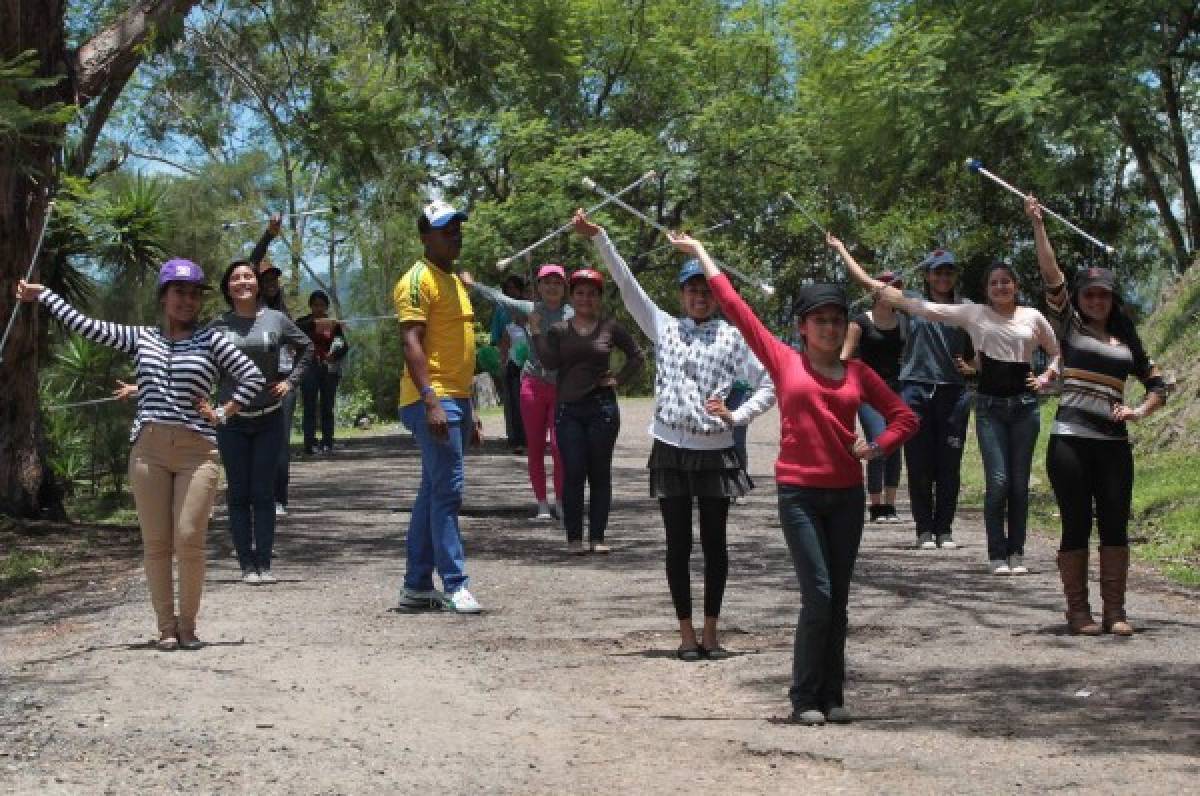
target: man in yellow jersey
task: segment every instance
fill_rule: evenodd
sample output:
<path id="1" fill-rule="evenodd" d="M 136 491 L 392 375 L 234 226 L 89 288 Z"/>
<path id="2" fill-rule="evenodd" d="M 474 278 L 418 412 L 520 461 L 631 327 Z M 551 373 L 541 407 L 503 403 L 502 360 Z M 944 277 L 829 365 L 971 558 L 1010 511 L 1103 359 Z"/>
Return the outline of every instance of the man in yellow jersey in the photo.
<path id="1" fill-rule="evenodd" d="M 468 217 L 446 202 L 436 201 L 426 206 L 417 221 L 425 255 L 395 284 L 394 301 L 401 328 L 405 364 L 399 400 L 401 420 L 415 437 L 422 457 L 422 476 L 407 532 L 407 563 L 399 605 L 402 610 L 443 608 L 459 613 L 478 613 L 481 608 L 468 589 L 458 515 L 464 490 L 464 453 L 474 428 L 470 392 L 475 368 L 474 313 L 467 292 L 453 269 L 462 245 L 462 224 Z M 436 566 L 445 593 L 434 590 L 433 573 Z"/>

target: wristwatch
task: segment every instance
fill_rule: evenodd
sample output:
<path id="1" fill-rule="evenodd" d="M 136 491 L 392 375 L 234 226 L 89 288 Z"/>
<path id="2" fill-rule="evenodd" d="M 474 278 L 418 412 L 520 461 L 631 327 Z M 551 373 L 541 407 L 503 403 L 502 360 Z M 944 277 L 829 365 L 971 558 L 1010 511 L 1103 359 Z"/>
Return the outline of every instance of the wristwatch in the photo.
<path id="1" fill-rule="evenodd" d="M 216 418 L 216 425 L 223 425 L 227 419 L 225 407 L 223 406 L 219 406 L 214 409 L 214 414 Z"/>

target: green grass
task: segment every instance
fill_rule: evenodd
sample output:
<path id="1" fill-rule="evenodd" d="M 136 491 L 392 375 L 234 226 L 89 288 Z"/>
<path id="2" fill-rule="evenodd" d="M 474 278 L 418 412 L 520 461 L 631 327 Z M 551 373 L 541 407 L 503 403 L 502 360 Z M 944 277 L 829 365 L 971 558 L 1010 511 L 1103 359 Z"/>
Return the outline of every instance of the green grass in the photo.
<path id="1" fill-rule="evenodd" d="M 57 566 L 59 562 L 56 557 L 40 552 L 16 551 L 0 559 L 0 592 L 31 586 Z"/>
<path id="2" fill-rule="evenodd" d="M 1200 469 L 1195 464 L 1195 456 L 1178 451 L 1154 451 L 1140 450 L 1135 453 L 1135 483 L 1129 534 L 1135 559 L 1158 567 L 1172 580 L 1187 585 L 1200 586 Z M 1036 447 L 1030 490 L 1030 529 L 1056 539 L 1061 532 L 1056 503 L 1045 470 L 1045 456 L 1057 402 L 1052 400 L 1042 406 L 1041 430 Z M 984 494 L 984 475 L 972 416 L 972 423 L 963 457 L 960 507 L 982 510 Z"/>
<path id="3" fill-rule="evenodd" d="M 80 522 L 93 524 L 116 525 L 137 525 L 138 521 L 131 494 L 127 489 L 119 493 L 109 492 L 95 495 L 87 494 L 76 494 L 67 499 L 65 506 L 68 516 Z"/>

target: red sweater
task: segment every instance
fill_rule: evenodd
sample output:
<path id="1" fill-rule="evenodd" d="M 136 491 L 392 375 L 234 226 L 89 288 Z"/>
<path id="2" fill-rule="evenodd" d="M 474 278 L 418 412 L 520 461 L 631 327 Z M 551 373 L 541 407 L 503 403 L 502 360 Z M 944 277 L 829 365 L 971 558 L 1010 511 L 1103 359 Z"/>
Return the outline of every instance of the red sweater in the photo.
<path id="1" fill-rule="evenodd" d="M 775 466 L 776 482 L 801 487 L 830 488 L 848 488 L 863 484 L 862 462 L 851 454 L 851 448 L 857 436 L 856 427 L 857 411 L 861 403 L 871 404 L 887 421 L 887 428 L 875 441 L 884 451 L 890 453 L 917 431 L 918 421 L 915 415 L 873 370 L 856 359 L 846 362 L 846 375 L 840 380 L 829 379 L 814 370 L 805 354 L 796 351 L 772 334 L 736 292 L 725 275 L 710 279 L 710 286 L 726 317 L 741 330 L 749 346 L 769 373 L 774 382 L 781 420 L 780 452 Z"/>

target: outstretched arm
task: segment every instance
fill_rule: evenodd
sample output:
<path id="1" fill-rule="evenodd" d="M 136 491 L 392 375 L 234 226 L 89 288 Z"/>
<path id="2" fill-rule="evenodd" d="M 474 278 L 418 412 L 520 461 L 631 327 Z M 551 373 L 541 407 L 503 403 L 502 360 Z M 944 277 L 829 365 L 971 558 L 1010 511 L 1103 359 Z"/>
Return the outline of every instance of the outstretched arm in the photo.
<path id="1" fill-rule="evenodd" d="M 652 343 L 658 343 L 660 324 L 665 320 L 669 322 L 670 317 L 653 302 L 634 276 L 626 263 L 617 251 L 603 228 L 589 221 L 583 209 L 577 209 L 573 218 L 573 228 L 576 233 L 591 240 L 599 256 L 612 276 L 631 315 Z"/>
<path id="2" fill-rule="evenodd" d="M 18 285 L 15 297 L 24 302 L 39 302 L 45 306 L 51 314 L 69 329 L 92 341 L 124 352 L 130 355 L 135 354 L 140 332 L 139 327 L 119 324 L 93 319 L 84 315 L 76 310 L 64 299 L 42 285 L 21 280 Z"/>
<path id="3" fill-rule="evenodd" d="M 1065 276 L 1059 267 L 1052 247 L 1045 229 L 1042 208 L 1036 197 L 1030 195 L 1025 202 L 1025 212 L 1031 221 L 1033 229 L 1037 259 L 1044 285 L 1051 303 L 1056 306 L 1061 306 L 1065 297 Z"/>
<path id="4" fill-rule="evenodd" d="M 257 267 L 259 266 L 265 257 L 271 243 L 280 234 L 282 227 L 281 216 L 277 213 L 271 216 L 266 229 L 262 236 L 257 243 L 248 260 Z"/>
<path id="5" fill-rule="evenodd" d="M 776 383 L 792 353 L 791 349 L 775 337 L 734 289 L 729 281 L 709 255 L 702 243 L 683 233 L 669 233 L 668 238 L 677 250 L 697 259 L 719 305 L 726 316 L 741 332 L 747 343 Z"/>
<path id="6" fill-rule="evenodd" d="M 473 296 L 486 300 L 507 311 L 512 318 L 525 319 L 534 311 L 535 305 L 533 301 L 509 297 L 497 288 L 477 283 L 469 271 L 461 271 L 458 276 Z"/>

